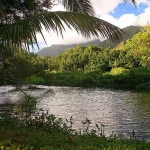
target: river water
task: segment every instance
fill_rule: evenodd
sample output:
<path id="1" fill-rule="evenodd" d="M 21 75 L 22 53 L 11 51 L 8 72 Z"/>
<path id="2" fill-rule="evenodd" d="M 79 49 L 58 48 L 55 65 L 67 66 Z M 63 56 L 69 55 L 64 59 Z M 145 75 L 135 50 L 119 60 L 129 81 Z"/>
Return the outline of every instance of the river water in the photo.
<path id="1" fill-rule="evenodd" d="M 100 88 L 93 89 L 89 88 L 85 89 L 86 88 L 68 87 L 57 87 L 41 86 L 37 86 L 41 89 L 37 90 L 29 90 L 26 91 L 34 96 L 38 97 L 38 102 L 37 109 L 43 108 L 45 110 L 49 111 L 50 114 L 54 114 L 58 117 L 65 118 L 69 119 L 72 115 L 74 122 L 74 128 L 78 129 L 82 128 L 82 121 L 87 118 L 92 121 L 91 127 L 94 128 L 96 123 L 100 123 L 105 125 L 105 134 L 108 135 L 115 133 L 123 134 L 129 138 L 132 134 L 133 129 L 137 137 L 141 139 L 144 137 L 146 140 L 150 142 L 150 93 L 146 92 L 138 92 L 117 90 L 99 89 Z M 14 87 L 10 86 L 0 86 L 0 103 L 14 102 L 20 98 L 21 94 L 20 92 L 14 90 Z M 23 88 L 26 89 L 26 87 Z"/>

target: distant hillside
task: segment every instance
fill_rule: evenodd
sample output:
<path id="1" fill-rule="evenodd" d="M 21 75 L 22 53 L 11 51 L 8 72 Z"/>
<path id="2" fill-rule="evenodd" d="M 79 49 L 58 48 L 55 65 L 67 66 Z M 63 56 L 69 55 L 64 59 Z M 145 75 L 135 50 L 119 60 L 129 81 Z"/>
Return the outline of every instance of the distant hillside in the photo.
<path id="1" fill-rule="evenodd" d="M 97 45 L 100 41 L 97 39 L 98 40 L 89 41 L 91 42 L 77 44 L 63 45 L 64 44 L 58 45 L 52 45 L 49 47 L 44 48 L 40 50 L 40 51 L 35 54 L 37 54 L 41 56 L 49 56 L 54 57 L 58 54 L 65 52 L 67 49 L 76 47 L 77 45 L 86 46 L 89 44 L 93 45 Z"/>
<path id="2" fill-rule="evenodd" d="M 86 46 L 89 44 L 94 45 L 96 45 L 100 47 L 106 48 L 108 47 L 113 48 L 117 47 L 118 49 L 119 45 L 122 46 L 125 44 L 126 40 L 132 38 L 135 34 L 139 32 L 143 29 L 142 27 L 134 26 L 130 26 L 123 29 L 124 30 L 126 34 L 125 33 L 123 41 L 118 41 L 117 43 L 113 43 L 108 40 L 108 39 L 101 42 L 101 41 L 97 39 L 98 40 L 94 40 L 86 43 L 80 43 L 68 45 L 52 45 L 49 47 L 41 49 L 40 51 L 35 54 L 37 54 L 41 56 L 49 56 L 54 57 L 58 54 L 65 52 L 68 48 L 73 48 L 77 46 L 77 45 Z"/>
<path id="3" fill-rule="evenodd" d="M 125 44 L 126 44 L 126 40 L 131 39 L 134 35 L 143 30 L 143 28 L 142 27 L 134 26 L 131 26 L 124 28 L 124 30 L 126 34 L 124 37 L 124 40 L 119 43 L 116 45 L 115 44 L 113 48 L 118 49 L 122 49 Z"/>
<path id="4" fill-rule="evenodd" d="M 121 42 L 121 45 L 124 45 L 126 41 L 127 40 L 133 37 L 136 33 L 140 32 L 143 28 L 142 27 L 134 26 L 129 26 L 125 28 L 122 29 L 124 30 L 126 34 L 124 36 L 123 41 L 119 41 L 116 43 L 110 42 L 110 40 L 108 40 L 108 39 L 102 42 L 99 42 L 97 46 L 99 46 L 104 48 L 111 47 L 109 48 L 114 48 L 119 45 L 120 45 Z"/>

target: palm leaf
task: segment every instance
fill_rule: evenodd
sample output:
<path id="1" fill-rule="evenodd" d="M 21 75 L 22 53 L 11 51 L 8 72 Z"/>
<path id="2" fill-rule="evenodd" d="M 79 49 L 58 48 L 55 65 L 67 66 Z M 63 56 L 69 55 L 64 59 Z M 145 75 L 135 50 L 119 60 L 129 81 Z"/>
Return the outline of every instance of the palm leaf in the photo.
<path id="1" fill-rule="evenodd" d="M 70 29 L 74 29 L 76 30 L 78 34 L 82 35 L 87 38 L 89 38 L 93 36 L 96 37 L 102 36 L 104 38 L 108 38 L 112 41 L 114 42 L 121 39 L 123 35 L 123 31 L 117 27 L 107 22 L 92 16 L 86 15 L 80 13 L 70 12 L 47 12 L 45 13 L 41 13 L 25 19 L 19 21 L 9 25 L 0 25 L 1 49 L 5 46 L 14 47 L 18 46 L 21 47 L 25 46 L 24 47 L 29 50 L 29 45 L 34 46 L 34 44 L 38 45 L 37 38 L 37 33 L 39 33 L 44 37 L 42 33 L 42 25 L 44 26 L 47 31 L 52 31 L 51 30 L 55 32 L 59 35 L 63 36 L 62 31 L 65 31 L 65 26 L 66 26 Z"/>
<path id="2" fill-rule="evenodd" d="M 90 1 L 91 0 L 63 0 L 61 1 L 63 6 L 67 9 L 67 11 L 73 12 L 77 12 L 84 13 L 85 14 L 94 16 L 95 15 L 94 10 Z"/>

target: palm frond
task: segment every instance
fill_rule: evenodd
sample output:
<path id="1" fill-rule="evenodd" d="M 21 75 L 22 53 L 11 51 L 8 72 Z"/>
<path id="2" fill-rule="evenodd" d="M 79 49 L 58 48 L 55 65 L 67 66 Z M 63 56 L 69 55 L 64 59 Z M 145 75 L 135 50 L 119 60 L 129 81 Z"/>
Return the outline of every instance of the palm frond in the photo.
<path id="1" fill-rule="evenodd" d="M 86 15 L 80 13 L 72 12 L 45 12 L 47 13 L 43 13 L 32 16 L 19 21 L 12 24 L 6 25 L 0 25 L 0 32 L 1 42 L 0 40 L 1 49 L 6 46 L 12 47 L 16 47 L 17 46 L 21 47 L 24 45 L 27 50 L 29 50 L 29 45 L 34 46 L 34 44 L 38 45 L 37 38 L 37 33 L 40 33 L 43 37 L 44 39 L 44 35 L 42 33 L 42 25 L 44 26 L 47 31 L 52 31 L 51 30 L 55 32 L 59 35 L 63 36 L 63 31 L 65 31 L 65 26 L 66 26 L 70 29 L 74 29 L 76 30 L 78 34 L 82 35 L 87 38 L 89 38 L 93 36 L 97 37 L 101 36 L 105 38 L 109 38 L 110 40 L 114 42 L 121 39 L 122 38 L 124 33 L 122 30 L 115 26 L 107 22 L 92 16 Z"/>
<path id="2" fill-rule="evenodd" d="M 67 11 L 73 12 L 77 12 L 84 13 L 85 14 L 94 16 L 95 14 L 94 10 L 92 6 L 92 4 L 90 0 L 63 0 L 61 1 L 63 6 L 67 9 Z"/>

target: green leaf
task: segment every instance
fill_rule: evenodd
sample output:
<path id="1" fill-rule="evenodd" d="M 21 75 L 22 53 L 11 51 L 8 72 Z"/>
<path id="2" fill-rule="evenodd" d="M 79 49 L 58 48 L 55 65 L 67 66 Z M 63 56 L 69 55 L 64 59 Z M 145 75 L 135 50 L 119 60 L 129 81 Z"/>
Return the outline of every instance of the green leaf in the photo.
<path id="1" fill-rule="evenodd" d="M 90 1 L 91 0 L 62 0 L 62 3 L 63 5 L 68 11 L 73 12 L 79 12 L 85 14 L 94 16 L 95 14 L 94 10 Z"/>
<path id="2" fill-rule="evenodd" d="M 44 36 L 42 32 L 42 26 L 44 26 L 47 31 L 51 30 L 55 32 L 59 35 L 63 36 L 62 32 L 66 30 L 65 26 L 66 26 L 70 29 L 74 29 L 78 32 L 77 33 L 87 38 L 94 36 L 94 37 L 98 37 L 102 36 L 104 38 L 108 38 L 112 41 L 114 42 L 119 40 L 122 39 L 124 32 L 119 28 L 105 21 L 92 16 L 74 12 L 63 12 L 60 11 L 56 12 L 50 12 L 40 13 L 27 18 L 21 20 L 11 24 L 0 24 L 1 49 L 6 46 L 13 47 L 23 47 L 29 50 L 29 45 L 33 46 L 34 48 L 34 44 L 38 45 L 37 37 L 37 33 L 40 33 L 43 37 L 44 39 Z"/>

